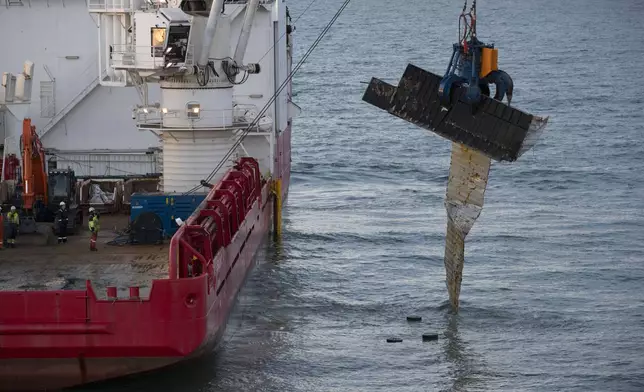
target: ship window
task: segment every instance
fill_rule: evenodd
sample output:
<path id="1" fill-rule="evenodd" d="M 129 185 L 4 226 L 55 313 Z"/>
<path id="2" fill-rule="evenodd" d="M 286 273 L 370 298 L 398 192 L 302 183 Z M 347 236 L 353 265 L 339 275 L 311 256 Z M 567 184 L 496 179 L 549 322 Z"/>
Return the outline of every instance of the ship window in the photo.
<path id="1" fill-rule="evenodd" d="M 190 119 L 196 119 L 200 117 L 200 105 L 199 103 L 191 102 L 186 105 L 187 113 L 187 117 Z"/>
<path id="2" fill-rule="evenodd" d="M 166 28 L 152 27 L 151 30 L 151 57 L 163 57 L 163 49 L 165 44 L 166 34 Z"/>
<path id="3" fill-rule="evenodd" d="M 58 173 L 50 176 L 50 180 L 51 194 L 54 198 L 64 198 L 68 196 L 68 180 L 67 176 L 63 173 Z"/>
<path id="4" fill-rule="evenodd" d="M 168 33 L 167 45 L 164 53 L 166 61 L 185 63 L 186 55 L 188 48 L 188 43 L 190 28 L 190 26 L 185 26 L 179 25 L 177 26 L 170 26 Z"/>

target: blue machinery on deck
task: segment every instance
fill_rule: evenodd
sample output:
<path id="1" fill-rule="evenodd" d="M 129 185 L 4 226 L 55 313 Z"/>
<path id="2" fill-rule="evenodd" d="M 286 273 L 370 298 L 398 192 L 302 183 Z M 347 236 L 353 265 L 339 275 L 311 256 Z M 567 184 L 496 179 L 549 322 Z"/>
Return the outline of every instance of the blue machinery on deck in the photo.
<path id="1" fill-rule="evenodd" d="M 131 210 L 130 214 L 131 230 L 131 240 L 135 243 L 156 243 L 172 236 L 178 230 L 179 226 L 175 220 L 179 218 L 184 221 L 196 210 L 199 205 L 205 198 L 206 194 L 175 195 L 158 193 L 160 194 L 133 194 L 131 198 Z"/>

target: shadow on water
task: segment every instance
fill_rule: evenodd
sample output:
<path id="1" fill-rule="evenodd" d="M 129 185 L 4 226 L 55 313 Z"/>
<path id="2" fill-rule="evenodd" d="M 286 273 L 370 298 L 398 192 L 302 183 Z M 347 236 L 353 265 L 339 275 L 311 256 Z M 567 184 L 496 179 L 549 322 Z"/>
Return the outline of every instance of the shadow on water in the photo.
<path id="1" fill-rule="evenodd" d="M 183 362 L 167 368 L 140 375 L 98 383 L 88 386 L 83 386 L 64 390 L 71 392 L 110 392 L 133 391 L 185 391 L 187 387 L 190 391 L 205 391 L 211 380 L 217 378 L 218 368 L 218 364 L 222 362 L 222 358 L 225 354 L 221 347 L 215 351 L 200 358 L 194 360 Z"/>
<path id="2" fill-rule="evenodd" d="M 449 372 L 449 377 L 452 381 L 451 386 L 441 391 L 466 392 L 472 390 L 487 390 L 485 383 L 475 375 L 481 375 L 480 362 L 481 355 L 474 352 L 464 339 L 459 329 L 459 324 L 464 323 L 465 318 L 460 314 L 453 314 L 451 309 L 446 312 L 445 317 L 447 322 L 444 334 L 443 347 L 445 358 L 448 364 Z M 439 308 L 445 308 L 444 305 Z"/>

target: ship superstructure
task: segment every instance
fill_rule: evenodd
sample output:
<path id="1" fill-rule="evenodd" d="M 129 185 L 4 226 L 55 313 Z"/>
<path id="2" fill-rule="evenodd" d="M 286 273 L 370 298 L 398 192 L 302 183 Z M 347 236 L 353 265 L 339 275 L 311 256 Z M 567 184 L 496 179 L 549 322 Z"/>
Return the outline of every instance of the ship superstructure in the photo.
<path id="1" fill-rule="evenodd" d="M 92 8 L 98 19 L 100 47 L 99 56 L 101 65 L 109 70 L 99 82 L 106 86 L 135 86 L 141 102 L 131 112 L 139 130 L 152 132 L 161 140 L 163 152 L 163 192 L 184 193 L 198 188 L 202 180 L 216 183 L 235 156 L 252 156 L 258 159 L 262 173 L 274 173 L 274 147 L 279 133 L 287 129 L 296 106 L 290 102 L 290 89 L 284 89 L 278 96 L 271 110 L 256 118 L 287 76 L 290 68 L 292 45 L 287 23 L 275 23 L 276 20 L 286 20 L 286 8 L 273 1 L 262 0 L 225 2 L 221 0 L 208 3 L 197 1 L 169 4 L 132 0 L 126 4 L 106 4 L 104 9 Z M 152 100 L 148 93 L 149 83 L 158 83 L 161 90 L 159 101 Z M 223 160 L 219 173 L 211 173 Z M 245 140 L 236 144 L 243 133 Z"/>

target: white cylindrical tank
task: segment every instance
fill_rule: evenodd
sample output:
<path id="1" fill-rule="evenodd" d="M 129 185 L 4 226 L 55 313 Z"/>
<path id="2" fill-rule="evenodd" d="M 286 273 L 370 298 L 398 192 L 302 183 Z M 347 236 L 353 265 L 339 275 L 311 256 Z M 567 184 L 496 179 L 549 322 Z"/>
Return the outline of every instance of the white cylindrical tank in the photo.
<path id="1" fill-rule="evenodd" d="M 200 86 L 193 75 L 175 78 L 170 77 L 160 82 L 161 92 L 161 109 L 163 117 L 163 191 L 169 193 L 182 193 L 191 190 L 210 175 L 212 171 L 222 160 L 231 149 L 236 140 L 232 131 L 235 111 L 233 107 L 233 86 L 228 79 L 222 66 L 222 61 L 226 60 L 230 61 L 231 54 L 230 31 L 230 18 L 221 14 L 207 60 L 212 61 L 218 77 L 210 71 L 209 82 L 204 86 Z M 214 177 L 209 182 L 216 183 L 231 166 L 237 155 L 233 153 Z M 176 128 L 174 132 L 167 128 Z"/>
<path id="2" fill-rule="evenodd" d="M 190 190 L 199 185 L 201 180 L 206 179 L 232 147 L 235 141 L 230 131 L 196 131 L 192 132 L 181 132 L 163 133 L 163 178 L 164 192 L 173 193 L 173 192 L 182 193 Z M 236 157 L 234 152 L 209 183 L 216 183 L 231 166 L 233 161 Z"/>

